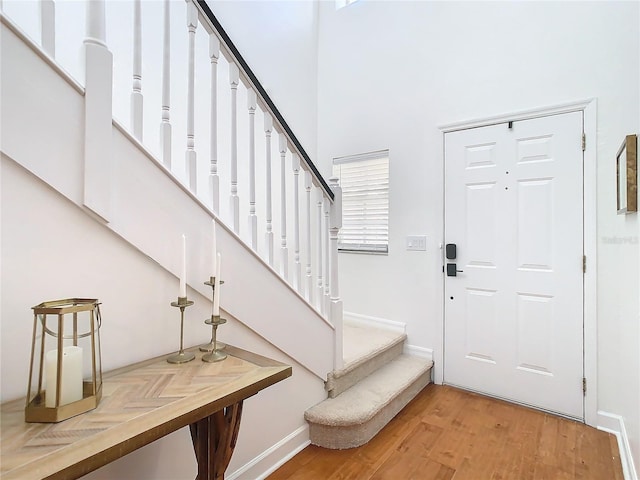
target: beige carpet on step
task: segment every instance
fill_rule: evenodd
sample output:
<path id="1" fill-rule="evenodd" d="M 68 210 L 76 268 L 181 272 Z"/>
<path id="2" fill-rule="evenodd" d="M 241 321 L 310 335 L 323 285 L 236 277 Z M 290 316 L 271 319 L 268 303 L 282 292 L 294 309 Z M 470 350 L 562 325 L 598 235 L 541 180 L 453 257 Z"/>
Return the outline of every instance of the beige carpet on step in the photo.
<path id="1" fill-rule="evenodd" d="M 305 412 L 305 418 L 310 424 L 310 434 L 313 443 L 335 449 L 351 448 L 366 443 L 422 389 L 430 382 L 429 369 L 432 363 L 423 359 L 406 355 L 402 355 L 383 367 L 374 374 L 362 380 L 356 385 L 335 398 L 329 398 Z"/>
<path id="2" fill-rule="evenodd" d="M 348 369 L 355 363 L 363 363 L 391 344 L 402 342 L 406 336 L 403 333 L 387 330 L 367 328 L 345 324 L 343 328 L 343 349 L 344 369 Z"/>

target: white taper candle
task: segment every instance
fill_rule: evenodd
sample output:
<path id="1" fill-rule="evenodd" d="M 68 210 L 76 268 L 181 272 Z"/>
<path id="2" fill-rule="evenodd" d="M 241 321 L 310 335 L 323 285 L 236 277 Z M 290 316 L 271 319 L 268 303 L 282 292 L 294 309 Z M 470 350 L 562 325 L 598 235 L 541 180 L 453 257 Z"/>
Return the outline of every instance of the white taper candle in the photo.
<path id="1" fill-rule="evenodd" d="M 216 223 L 214 218 L 212 221 L 212 265 L 211 274 L 212 276 L 216 275 L 217 269 L 217 246 L 216 227 Z"/>
<path id="2" fill-rule="evenodd" d="M 180 298 L 186 298 L 186 241 L 186 237 L 183 233 L 182 237 L 182 241 L 181 270 L 180 274 L 179 295 Z"/>
<path id="3" fill-rule="evenodd" d="M 217 252 L 217 261 L 215 277 L 214 295 L 213 306 L 213 316 L 220 316 L 220 282 L 221 260 L 221 254 Z"/>

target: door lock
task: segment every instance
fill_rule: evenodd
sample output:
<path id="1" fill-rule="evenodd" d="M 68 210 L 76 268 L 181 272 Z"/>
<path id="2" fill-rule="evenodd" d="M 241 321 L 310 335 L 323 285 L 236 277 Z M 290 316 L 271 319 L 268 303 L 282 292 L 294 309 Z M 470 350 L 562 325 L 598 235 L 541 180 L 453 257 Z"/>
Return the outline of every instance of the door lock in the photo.
<path id="1" fill-rule="evenodd" d="M 463 270 L 457 270 L 457 266 L 456 263 L 448 263 L 446 267 L 446 272 L 449 277 L 453 276 L 457 276 L 458 271 L 459 272 L 463 272 Z"/>
<path id="2" fill-rule="evenodd" d="M 446 244 L 445 250 L 446 256 L 446 258 L 451 260 L 456 259 L 457 253 L 457 248 L 456 244 L 452 243 L 448 243 L 450 244 Z"/>

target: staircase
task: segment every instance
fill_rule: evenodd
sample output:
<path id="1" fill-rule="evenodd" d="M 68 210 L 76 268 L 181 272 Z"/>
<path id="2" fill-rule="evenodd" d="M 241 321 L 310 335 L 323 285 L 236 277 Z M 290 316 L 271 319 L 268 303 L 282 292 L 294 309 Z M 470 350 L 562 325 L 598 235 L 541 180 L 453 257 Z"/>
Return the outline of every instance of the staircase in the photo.
<path id="1" fill-rule="evenodd" d="M 401 354 L 406 335 L 348 325 L 343 333 L 342 304 L 338 287 L 337 237 L 341 224 L 341 190 L 335 181 L 326 182 L 203 1 L 150 2 L 163 26 L 162 61 L 141 81 L 140 61 L 133 62 L 132 90 L 119 93 L 110 79 L 123 64 L 112 59 L 130 56 L 151 62 L 140 48 L 140 1 L 132 1 L 135 34 L 131 52 L 110 52 L 105 41 L 105 9 L 116 8 L 119 2 L 86 1 L 87 29 L 82 49 L 86 73 L 74 77 L 51 41 L 54 35 L 27 35 L 0 4 L 3 84 L 2 117 L 12 120 L 3 123 L 2 173 L 23 182 L 27 193 L 6 198 L 17 200 L 35 218 L 73 219 L 72 226 L 91 233 L 92 241 L 111 246 L 109 264 L 96 271 L 94 262 L 80 260 L 94 251 L 82 250 L 64 267 L 79 274 L 67 275 L 71 290 L 99 284 L 101 295 L 111 307 L 111 318 L 137 321 L 131 337 L 143 346 L 132 351 L 125 361 L 136 361 L 173 350 L 175 318 L 166 306 L 175 293 L 181 271 L 175 242 L 185 234 L 188 244 L 186 285 L 195 301 L 193 318 L 206 318 L 211 291 L 203 281 L 211 278 L 213 218 L 219 250 L 224 253 L 222 308 L 235 327 L 231 343 L 277 353 L 298 367 L 277 398 L 262 398 L 262 411 L 278 411 L 287 397 L 282 414 L 246 419 L 256 431 L 267 432 L 251 448 L 240 445 L 235 456 L 243 466 L 234 477 L 257 478 L 307 440 L 300 413 L 323 398 L 322 381 L 329 370 L 326 386 L 329 398 L 306 412 L 312 442 L 330 448 L 348 448 L 366 443 L 429 382 L 431 362 Z M 42 269 L 68 257 L 73 233 L 53 246 L 44 235 L 31 249 L 20 250 L 16 264 L 37 266 L 38 281 L 19 291 L 30 298 L 49 298 L 51 287 Z M 169 77 L 171 59 L 185 57 L 210 74 L 211 105 L 198 114 L 193 70 Z M 39 1 L 41 32 L 53 32 L 61 20 L 50 7 L 57 2 Z M 144 287 L 119 290 L 116 281 L 98 281 L 118 277 L 108 267 L 135 264 L 126 274 Z M 145 115 L 141 105 L 151 102 L 142 92 L 163 86 L 157 117 Z M 207 44 L 170 56 L 169 39 L 181 36 Z M 116 120 L 114 105 L 119 94 L 131 108 L 129 125 Z M 190 325 L 186 344 L 207 342 L 211 331 Z M 5 311 L 18 318 L 28 301 L 15 295 Z M 186 100 L 185 112 L 169 105 L 169 91 L 178 91 Z M 102 368 L 116 368 L 122 359 L 108 354 Z M 194 127 L 203 123 L 211 130 L 194 140 Z M 141 125 L 151 125 L 159 137 L 149 136 Z M 153 468 L 167 468 L 156 454 Z M 27 202 L 31 197 L 41 199 L 33 209 Z M 104 338 L 105 351 L 117 349 Z M 63 5 L 84 9 L 81 1 Z M 233 122 L 208 122 L 218 116 Z M 187 25 L 169 19 L 187 17 Z M 45 257 L 42 261 L 33 260 L 34 251 Z M 287 389 L 305 394 L 286 396 Z M 197 28 L 207 35 L 195 37 Z"/>
<path id="2" fill-rule="evenodd" d="M 344 357 L 344 367 L 329 373 L 325 387 L 330 397 L 305 412 L 305 418 L 310 426 L 310 441 L 315 445 L 331 449 L 346 449 L 363 445 L 371 439 L 430 382 L 433 361 L 402 353 L 407 334 L 393 331 L 344 323 L 343 333 Z"/>
<path id="3" fill-rule="evenodd" d="M 223 258 L 222 275 L 226 284 L 220 306 L 225 312 L 315 374 L 321 387 L 326 372 L 342 365 L 342 304 L 337 286 L 337 240 L 341 222 L 340 186 L 322 177 L 297 138 L 204 1 L 170 2 L 107 2 L 100 0 L 72 3 L 39 0 L 28 13 L 20 11 L 32 2 L 0 2 L 3 51 L 2 60 L 3 119 L 1 152 L 174 277 L 181 275 L 177 243 L 186 236 L 186 284 L 190 298 L 197 294 L 210 301 L 212 290 L 203 283 L 212 277 L 213 231 L 217 231 L 217 244 Z M 55 45 L 56 27 L 60 33 L 74 28 L 73 38 L 85 38 L 81 45 L 72 45 L 84 54 L 78 67 Z M 106 42 L 121 35 L 121 23 L 131 20 L 134 30 L 132 42 Z M 15 20 L 35 15 L 41 28 L 27 34 Z M 303 334 L 314 339 L 311 346 L 297 340 Z M 120 84 L 114 79 L 130 77 L 131 84 Z M 174 46 L 170 41 L 177 38 L 189 41 Z M 148 66 L 142 78 L 141 62 Z M 135 58 L 129 70 L 126 59 Z M 180 46 L 179 55 L 169 53 Z M 151 37 L 156 43 L 140 40 Z"/>

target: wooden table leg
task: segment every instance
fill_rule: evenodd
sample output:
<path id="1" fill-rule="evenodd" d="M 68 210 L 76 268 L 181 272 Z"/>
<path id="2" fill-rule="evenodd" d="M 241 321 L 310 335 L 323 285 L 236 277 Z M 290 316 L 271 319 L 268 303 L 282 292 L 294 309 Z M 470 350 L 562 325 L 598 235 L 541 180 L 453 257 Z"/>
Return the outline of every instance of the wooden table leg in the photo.
<path id="1" fill-rule="evenodd" d="M 198 475 L 196 480 L 224 480 L 224 474 L 230 462 L 237 441 L 242 411 L 242 400 L 190 425 L 191 436 L 198 465 Z"/>

